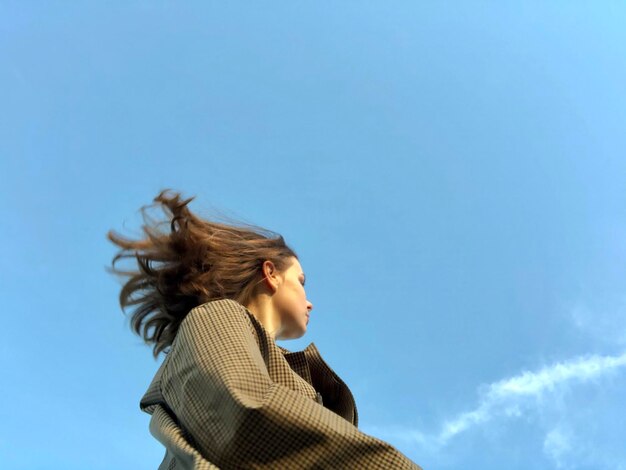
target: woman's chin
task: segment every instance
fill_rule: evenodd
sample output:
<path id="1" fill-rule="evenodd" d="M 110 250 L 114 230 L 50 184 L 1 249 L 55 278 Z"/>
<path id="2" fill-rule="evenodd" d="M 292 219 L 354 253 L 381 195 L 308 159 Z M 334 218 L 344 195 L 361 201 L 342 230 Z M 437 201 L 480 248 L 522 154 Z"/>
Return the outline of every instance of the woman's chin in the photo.
<path id="1" fill-rule="evenodd" d="M 284 333 L 276 337 L 277 340 L 283 340 L 298 339 L 305 335 L 307 328 L 305 324 L 303 327 L 298 329 L 294 329 L 288 332 L 284 332 Z"/>

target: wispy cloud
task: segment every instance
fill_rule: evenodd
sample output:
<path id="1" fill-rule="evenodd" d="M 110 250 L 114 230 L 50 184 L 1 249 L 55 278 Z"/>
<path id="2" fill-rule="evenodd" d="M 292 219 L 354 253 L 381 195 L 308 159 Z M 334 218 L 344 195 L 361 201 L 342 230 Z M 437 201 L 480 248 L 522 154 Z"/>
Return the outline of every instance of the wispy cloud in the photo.
<path id="1" fill-rule="evenodd" d="M 543 445 L 543 450 L 555 463 L 558 468 L 563 468 L 564 464 L 563 460 L 565 456 L 571 452 L 573 446 L 571 433 L 567 430 L 560 426 L 551 430 L 546 434 Z"/>
<path id="2" fill-rule="evenodd" d="M 449 421 L 445 422 L 440 432 L 434 437 L 433 442 L 438 446 L 445 446 L 450 439 L 472 427 L 488 421 L 497 415 L 519 415 L 521 402 L 528 398 L 537 398 L 546 392 L 550 391 L 574 381 L 586 382 L 618 368 L 626 366 L 626 353 L 615 356 L 600 356 L 596 355 L 576 358 L 572 360 L 555 364 L 535 372 L 525 372 L 521 374 L 489 385 L 482 397 L 478 406 L 472 410 L 461 414 Z"/>
<path id="3" fill-rule="evenodd" d="M 574 305 L 567 308 L 567 314 L 572 325 L 586 337 L 590 338 L 601 344 L 626 345 L 626 298 L 622 296 L 614 296 L 616 297 L 604 298 L 594 301 L 578 302 Z"/>
<path id="4" fill-rule="evenodd" d="M 543 452 L 559 468 L 571 468 L 574 457 L 581 462 L 587 462 L 602 468 L 625 468 L 616 464 L 615 458 L 601 453 L 589 443 L 585 442 L 585 424 L 590 422 L 577 408 L 566 407 L 554 413 L 560 406 L 559 401 L 565 391 L 576 390 L 575 386 L 599 381 L 626 368 L 626 352 L 618 355 L 590 355 L 577 357 L 532 371 L 526 371 L 514 376 L 480 387 L 478 405 L 443 422 L 435 432 L 426 432 L 416 429 L 386 428 L 377 427 L 370 429 L 374 434 L 416 446 L 420 452 L 437 456 L 436 461 L 449 457 L 443 450 L 463 434 L 486 427 L 491 420 L 533 416 L 540 419 L 540 432 L 544 433 Z M 602 410 L 604 420 L 606 410 Z"/>

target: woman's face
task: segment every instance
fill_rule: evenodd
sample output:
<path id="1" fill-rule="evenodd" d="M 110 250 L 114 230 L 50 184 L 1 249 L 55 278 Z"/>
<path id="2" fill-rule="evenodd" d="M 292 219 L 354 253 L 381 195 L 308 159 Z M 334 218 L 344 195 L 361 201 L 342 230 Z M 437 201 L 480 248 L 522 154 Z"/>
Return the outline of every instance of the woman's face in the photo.
<path id="1" fill-rule="evenodd" d="M 299 338 L 305 334 L 309 320 L 309 314 L 313 307 L 312 303 L 307 300 L 304 286 L 305 280 L 305 276 L 299 262 L 295 257 L 290 258 L 291 263 L 286 270 L 281 273 L 282 282 L 279 284 L 273 297 L 274 305 L 280 318 L 281 324 L 280 330 L 276 337 L 278 339 L 286 339 Z"/>

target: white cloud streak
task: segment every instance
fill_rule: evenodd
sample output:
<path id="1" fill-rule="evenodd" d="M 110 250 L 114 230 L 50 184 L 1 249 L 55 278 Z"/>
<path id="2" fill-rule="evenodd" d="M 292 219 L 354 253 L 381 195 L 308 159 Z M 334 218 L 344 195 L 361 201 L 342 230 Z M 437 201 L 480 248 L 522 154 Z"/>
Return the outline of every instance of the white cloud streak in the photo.
<path id="1" fill-rule="evenodd" d="M 503 420 L 509 421 L 513 418 L 523 418 L 526 424 L 533 423 L 534 430 L 543 434 L 543 446 L 539 449 L 554 465 L 554 469 L 596 468 L 606 470 L 626 470 L 626 457 L 619 437 L 626 429 L 619 419 L 613 424 L 616 411 L 615 386 L 606 387 L 608 379 L 616 379 L 623 383 L 623 373 L 626 368 L 626 351 L 616 355 L 592 355 L 580 356 L 532 371 L 526 371 L 514 376 L 479 387 L 479 400 L 475 408 L 461 413 L 442 423 L 438 429 L 428 432 L 419 429 L 400 426 L 366 426 L 366 431 L 391 442 L 404 443 L 406 453 L 424 464 L 430 459 L 431 464 L 441 468 L 454 466 L 456 458 L 452 446 L 453 442 L 474 431 L 486 430 L 488 435 L 494 436 L 489 425 L 493 420 L 499 429 Z M 578 389 L 586 383 L 603 389 L 597 391 L 610 401 L 589 400 L 588 406 L 580 407 L 580 398 L 588 395 L 588 391 Z"/>
<path id="2" fill-rule="evenodd" d="M 546 392 L 550 392 L 572 382 L 587 382 L 616 369 L 626 366 L 626 353 L 615 356 L 601 356 L 595 355 L 576 358 L 572 360 L 545 367 L 535 372 L 525 372 L 519 375 L 489 385 L 486 389 L 478 406 L 473 410 L 461 414 L 449 421 L 445 422 L 440 432 L 432 439 L 435 447 L 445 446 L 451 439 L 468 429 L 491 420 L 494 416 L 505 415 L 520 415 L 519 407 L 525 399 L 534 398 L 539 398 Z"/>

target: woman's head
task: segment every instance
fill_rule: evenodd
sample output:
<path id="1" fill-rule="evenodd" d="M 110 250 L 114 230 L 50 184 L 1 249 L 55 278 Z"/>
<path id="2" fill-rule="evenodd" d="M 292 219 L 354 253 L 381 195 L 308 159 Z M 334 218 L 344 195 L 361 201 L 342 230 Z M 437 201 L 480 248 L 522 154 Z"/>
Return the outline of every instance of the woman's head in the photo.
<path id="1" fill-rule="evenodd" d="M 294 262 L 300 269 L 296 253 L 287 246 L 282 236 L 256 226 L 246 225 L 232 225 L 206 220 L 192 213 L 187 206 L 193 198 L 182 199 L 180 194 L 163 191 L 153 200 L 167 215 L 167 221 L 155 222 L 144 214 L 143 239 L 131 240 L 110 231 L 107 237 L 121 249 L 113 260 L 112 272 L 128 278 L 120 293 L 121 308 L 132 307 L 131 328 L 152 346 L 155 357 L 170 346 L 183 319 L 191 309 L 211 300 L 232 299 L 244 305 L 250 303 L 257 294 L 265 277 L 264 268 L 269 262 L 281 280 L 280 305 L 295 304 L 298 300 L 293 284 Z M 124 259 L 136 260 L 136 268 L 128 271 L 116 268 L 116 263 Z"/>
<path id="2" fill-rule="evenodd" d="M 262 323 L 275 339 L 291 339 L 301 337 L 306 331 L 310 312 L 313 308 L 312 303 L 307 300 L 305 289 L 305 275 L 299 261 L 296 257 L 289 257 L 289 263 L 285 269 L 278 270 L 271 261 L 265 260 L 262 266 L 262 278 L 264 282 L 261 290 L 256 297 L 251 300 L 247 307 Z"/>

